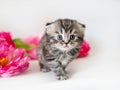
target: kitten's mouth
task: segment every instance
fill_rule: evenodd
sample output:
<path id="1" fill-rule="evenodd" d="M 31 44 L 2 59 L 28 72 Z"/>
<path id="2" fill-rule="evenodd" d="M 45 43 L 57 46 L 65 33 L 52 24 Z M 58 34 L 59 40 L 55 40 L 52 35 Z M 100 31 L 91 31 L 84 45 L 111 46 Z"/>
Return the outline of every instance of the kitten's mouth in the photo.
<path id="1" fill-rule="evenodd" d="M 68 45 L 65 45 L 64 48 L 69 48 Z"/>
<path id="2" fill-rule="evenodd" d="M 68 46 L 64 46 L 64 48 L 68 48 Z"/>

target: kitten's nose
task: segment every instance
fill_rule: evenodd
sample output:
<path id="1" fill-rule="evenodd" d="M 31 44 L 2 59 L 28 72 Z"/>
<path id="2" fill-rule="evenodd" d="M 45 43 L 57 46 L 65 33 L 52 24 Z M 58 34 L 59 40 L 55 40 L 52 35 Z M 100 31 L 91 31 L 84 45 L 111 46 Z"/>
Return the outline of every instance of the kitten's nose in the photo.
<path id="1" fill-rule="evenodd" d="M 67 45 L 69 42 L 63 42 Z"/>
<path id="2" fill-rule="evenodd" d="M 68 48 L 68 43 L 70 42 L 64 42 L 66 48 L 67 46 Z"/>
<path id="3" fill-rule="evenodd" d="M 63 42 L 65 45 L 65 47 L 68 47 L 68 43 L 71 41 L 67 40 L 64 40 Z"/>

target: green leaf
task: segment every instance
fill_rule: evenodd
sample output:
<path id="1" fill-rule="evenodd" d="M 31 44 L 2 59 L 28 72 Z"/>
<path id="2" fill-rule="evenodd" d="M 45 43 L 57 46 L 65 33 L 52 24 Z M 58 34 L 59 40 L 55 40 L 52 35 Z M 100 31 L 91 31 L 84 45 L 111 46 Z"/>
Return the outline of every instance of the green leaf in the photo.
<path id="1" fill-rule="evenodd" d="M 21 39 L 17 38 L 18 39 L 14 39 L 13 41 L 16 45 L 17 48 L 26 48 L 24 49 L 29 50 L 35 46 L 33 46 L 29 45 L 23 42 Z"/>

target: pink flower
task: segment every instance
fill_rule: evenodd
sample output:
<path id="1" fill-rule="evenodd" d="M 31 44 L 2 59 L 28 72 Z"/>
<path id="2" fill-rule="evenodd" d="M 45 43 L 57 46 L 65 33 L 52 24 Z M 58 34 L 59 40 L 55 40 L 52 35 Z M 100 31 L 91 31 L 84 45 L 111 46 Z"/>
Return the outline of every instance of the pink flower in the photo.
<path id="1" fill-rule="evenodd" d="M 25 49 L 20 48 L 16 49 L 15 50 L 15 46 L 14 48 L 13 45 L 12 41 L 11 43 L 8 41 L 6 41 L 11 39 L 7 38 L 7 39 L 3 37 L 1 38 L 0 36 L 0 51 L 1 49 L 0 54 L 0 76 L 2 77 L 6 77 L 15 75 L 19 74 L 24 71 L 28 68 L 29 64 L 28 62 L 29 58 L 25 56 L 26 52 Z M 0 35 L 2 36 L 1 32 Z"/>
<path id="2" fill-rule="evenodd" d="M 15 47 L 15 45 L 12 41 L 12 38 L 10 33 L 8 32 L 0 32 L 0 40 L 4 40 L 10 44 L 14 47 Z"/>
<path id="3" fill-rule="evenodd" d="M 19 74 L 24 71 L 28 68 L 29 64 L 28 62 L 29 58 L 25 56 L 25 50 L 23 49 L 14 49 L 13 47 L 9 47 L 9 52 L 7 56 L 1 58 L 0 61 L 0 76 L 5 77 L 11 76 Z"/>
<path id="4" fill-rule="evenodd" d="M 87 56 L 90 49 L 90 46 L 89 45 L 85 40 L 82 44 L 81 48 L 80 46 L 80 51 L 78 57 L 79 59 L 79 57 L 83 57 Z"/>
<path id="5" fill-rule="evenodd" d="M 24 42 L 29 45 L 32 45 L 36 47 L 38 44 L 40 40 L 40 37 L 36 36 L 31 36 L 29 37 L 28 37 L 24 39 L 23 38 L 23 42 Z"/>
<path id="6" fill-rule="evenodd" d="M 33 36 L 23 39 L 23 42 L 31 46 L 32 46 L 34 47 L 28 50 L 27 51 L 28 56 L 32 59 L 30 60 L 35 60 L 39 58 L 37 58 L 36 49 L 38 44 L 40 40 L 41 39 L 37 36 Z"/>
<path id="7" fill-rule="evenodd" d="M 8 55 L 9 48 L 7 47 L 10 47 L 10 44 L 4 40 L 0 40 L 0 58 L 4 57 Z"/>
<path id="8" fill-rule="evenodd" d="M 28 57 L 32 60 L 37 60 L 38 58 L 37 57 L 36 48 L 31 48 L 33 49 L 27 50 Z"/>

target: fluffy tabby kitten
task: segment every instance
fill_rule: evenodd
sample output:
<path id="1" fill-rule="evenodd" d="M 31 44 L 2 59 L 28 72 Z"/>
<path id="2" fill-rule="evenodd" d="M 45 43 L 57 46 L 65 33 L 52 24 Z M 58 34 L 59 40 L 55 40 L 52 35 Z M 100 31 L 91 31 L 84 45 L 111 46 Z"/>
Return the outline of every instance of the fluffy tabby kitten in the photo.
<path id="1" fill-rule="evenodd" d="M 82 24 L 74 20 L 68 19 L 59 19 L 51 23 L 47 23 L 46 25 L 46 29 L 45 33 L 42 38 L 38 46 L 37 50 L 37 54 L 39 59 L 39 63 L 43 72 L 54 71 L 56 75 L 58 80 L 65 80 L 69 77 L 67 77 L 67 73 L 65 69 L 66 69 L 67 65 L 75 58 L 76 58 L 79 52 L 79 48 L 83 42 L 84 34 L 85 25 Z"/>

